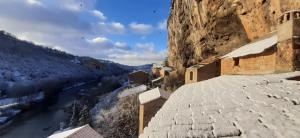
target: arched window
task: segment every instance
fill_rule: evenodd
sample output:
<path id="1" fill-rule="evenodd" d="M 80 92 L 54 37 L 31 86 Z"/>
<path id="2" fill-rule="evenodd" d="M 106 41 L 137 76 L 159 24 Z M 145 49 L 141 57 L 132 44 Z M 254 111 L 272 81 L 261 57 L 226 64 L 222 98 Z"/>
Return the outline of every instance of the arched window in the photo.
<path id="1" fill-rule="evenodd" d="M 190 74 L 190 80 L 193 80 L 193 71 L 191 71 Z"/>
<path id="2" fill-rule="evenodd" d="M 287 15 L 287 21 L 289 21 L 291 16 L 289 15 L 292 13 L 287 13 L 286 17 Z"/>

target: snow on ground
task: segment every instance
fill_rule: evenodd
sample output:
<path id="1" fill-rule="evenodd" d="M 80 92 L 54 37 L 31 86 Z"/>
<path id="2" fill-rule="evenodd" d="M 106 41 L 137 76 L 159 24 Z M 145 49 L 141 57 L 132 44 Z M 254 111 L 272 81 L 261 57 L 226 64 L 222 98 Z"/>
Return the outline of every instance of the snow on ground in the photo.
<path id="1" fill-rule="evenodd" d="M 41 93 L 33 94 L 28 96 L 24 96 L 19 98 L 5 98 L 0 100 L 0 109 L 6 109 L 20 104 L 24 104 L 32 102 L 40 101 L 44 99 L 44 94 L 43 92 L 39 92 Z"/>
<path id="2" fill-rule="evenodd" d="M 0 125 L 4 124 L 16 115 L 20 113 L 21 111 L 22 110 L 14 109 L 10 109 L 6 110 L 1 110 L 0 113 Z"/>
<path id="3" fill-rule="evenodd" d="M 0 117 L 0 124 L 1 124 L 7 121 L 8 119 L 8 117 Z"/>
<path id="4" fill-rule="evenodd" d="M 141 138 L 152 137 L 240 137 L 253 137 L 257 138 L 276 137 L 284 137 L 295 138 L 300 137 L 300 82 L 287 80 L 285 78 L 300 76 L 300 72 L 292 72 L 294 73 L 253 76 L 223 76 L 193 84 L 186 85 L 180 88 L 172 95 L 158 112 L 145 129 L 144 134 L 140 135 Z"/>
<path id="5" fill-rule="evenodd" d="M 63 52 L 47 48 L 42 46 L 38 46 L 32 43 L 24 41 L 19 40 L 2 31 L 0 31 L 0 79 L 0 90 L 5 90 L 2 85 L 5 83 L 11 84 L 13 83 L 27 81 L 31 80 L 36 80 L 36 81 L 47 78 L 81 78 L 93 76 L 95 72 L 80 64 L 79 57 L 74 56 Z"/>

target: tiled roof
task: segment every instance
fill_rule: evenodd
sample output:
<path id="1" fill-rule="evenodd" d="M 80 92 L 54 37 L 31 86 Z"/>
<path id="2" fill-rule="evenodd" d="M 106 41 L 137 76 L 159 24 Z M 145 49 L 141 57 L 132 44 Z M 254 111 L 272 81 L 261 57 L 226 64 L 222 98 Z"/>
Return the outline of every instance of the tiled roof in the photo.
<path id="1" fill-rule="evenodd" d="M 290 77 L 300 76 L 300 72 L 292 72 L 294 73 L 253 76 L 241 76 L 237 75 L 231 76 L 222 76 L 205 81 L 200 82 L 183 86 L 173 93 L 163 106 L 151 120 L 140 137 L 143 138 L 149 138 L 162 137 L 166 138 L 185 137 L 241 137 L 258 138 L 277 137 L 300 138 L 300 81 L 292 81 L 285 79 Z"/>
<path id="2" fill-rule="evenodd" d="M 245 56 L 254 54 L 258 54 L 263 52 L 267 49 L 271 47 L 276 45 L 278 41 L 278 37 L 276 33 L 274 34 L 269 35 L 264 38 L 248 44 L 241 47 L 226 55 L 221 58 L 232 58 Z"/>
<path id="3" fill-rule="evenodd" d="M 65 131 L 56 133 L 48 137 L 49 138 L 104 138 L 94 130 L 88 125 L 86 125 L 81 127 L 80 127 Z"/>

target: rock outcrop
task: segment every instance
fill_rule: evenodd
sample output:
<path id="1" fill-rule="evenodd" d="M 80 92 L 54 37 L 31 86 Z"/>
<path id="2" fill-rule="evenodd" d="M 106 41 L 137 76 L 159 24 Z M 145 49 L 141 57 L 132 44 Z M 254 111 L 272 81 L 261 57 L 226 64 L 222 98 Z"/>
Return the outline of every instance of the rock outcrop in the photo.
<path id="1" fill-rule="evenodd" d="M 168 61 L 169 65 L 177 69 L 179 73 L 183 74 L 186 67 L 199 63 L 199 62 L 211 60 L 215 57 L 223 55 L 241 46 L 265 35 L 275 30 L 276 30 L 277 18 L 284 12 L 293 9 L 300 9 L 300 0 L 172 0 L 170 15 L 168 21 L 168 32 L 169 36 L 168 47 Z"/>

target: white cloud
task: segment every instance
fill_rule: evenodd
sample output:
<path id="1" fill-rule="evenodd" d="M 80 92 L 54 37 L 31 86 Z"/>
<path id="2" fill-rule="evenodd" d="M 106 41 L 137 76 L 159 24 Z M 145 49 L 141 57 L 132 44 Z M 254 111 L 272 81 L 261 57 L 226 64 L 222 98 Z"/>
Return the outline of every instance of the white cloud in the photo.
<path id="1" fill-rule="evenodd" d="M 126 42 L 115 42 L 115 44 L 114 45 L 118 48 L 128 48 L 128 46 Z"/>
<path id="2" fill-rule="evenodd" d="M 167 20 L 166 19 L 158 23 L 158 29 L 163 30 L 167 30 Z"/>
<path id="3" fill-rule="evenodd" d="M 124 25 L 118 22 L 104 23 L 106 22 L 100 22 L 99 25 L 99 31 L 103 33 L 110 34 L 124 34 L 126 31 L 126 29 Z"/>
<path id="4" fill-rule="evenodd" d="M 108 59 L 110 59 L 110 60 L 124 64 L 131 65 L 141 65 L 153 63 L 161 63 L 165 58 L 166 52 L 164 51 L 156 52 L 154 49 L 155 46 L 154 43 L 150 42 L 148 43 L 139 43 L 135 44 L 134 50 L 113 50 L 109 53 L 108 54 Z"/>
<path id="5" fill-rule="evenodd" d="M 118 52 L 114 52 L 114 53 L 108 55 L 108 59 L 109 59 L 116 62 L 129 65 L 141 65 L 153 63 L 161 63 L 165 58 L 165 53 L 164 51 L 160 52 L 154 52 L 136 51 L 119 51 L 119 54 Z"/>
<path id="6" fill-rule="evenodd" d="M 92 46 L 100 48 L 103 50 L 119 49 L 125 50 L 129 50 L 129 47 L 126 42 L 114 42 L 111 40 L 105 37 L 97 37 L 90 40 L 88 40 L 86 41 L 92 45 Z"/>
<path id="7" fill-rule="evenodd" d="M 154 51 L 154 47 L 155 47 L 154 43 L 137 43 L 136 46 L 139 50 L 143 51 L 152 52 Z"/>
<path id="8" fill-rule="evenodd" d="M 153 29 L 152 25 L 139 23 L 133 22 L 129 24 L 129 26 L 132 32 L 136 34 L 146 35 L 151 33 Z"/>
<path id="9" fill-rule="evenodd" d="M 93 15 L 97 17 L 101 20 L 106 20 L 106 18 L 102 12 L 98 10 L 94 10 L 92 11 L 91 11 Z"/>
<path id="10" fill-rule="evenodd" d="M 42 5 L 41 1 L 39 0 L 26 0 L 27 3 L 33 5 Z"/>
<path id="11" fill-rule="evenodd" d="M 106 43 L 110 41 L 108 38 L 104 37 L 97 37 L 93 39 L 89 42 L 96 44 L 101 44 Z"/>
<path id="12" fill-rule="evenodd" d="M 0 0 L 0 30 L 4 30 L 11 33 L 24 40 L 31 41 L 35 43 L 71 53 L 77 55 L 84 56 L 88 56 L 110 60 L 124 64 L 133 65 L 138 65 L 150 63 L 156 63 L 163 60 L 165 54 L 154 50 L 155 45 L 152 43 L 138 43 L 132 46 L 124 42 L 112 40 L 108 38 L 108 34 L 123 34 L 127 31 L 125 26 L 119 22 L 109 22 L 106 20 L 99 20 L 100 16 L 97 17 L 90 13 L 95 10 L 92 3 L 96 0 L 81 1 L 83 0 L 22 0 Z M 145 35 L 152 32 L 153 26 L 145 24 L 132 23 L 130 26 L 135 33 Z M 95 21 L 85 20 L 80 17 L 83 15 L 97 20 Z"/>

